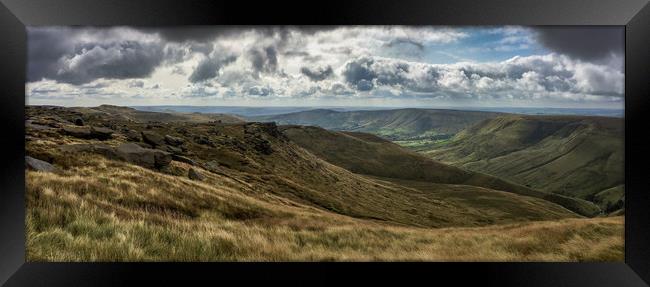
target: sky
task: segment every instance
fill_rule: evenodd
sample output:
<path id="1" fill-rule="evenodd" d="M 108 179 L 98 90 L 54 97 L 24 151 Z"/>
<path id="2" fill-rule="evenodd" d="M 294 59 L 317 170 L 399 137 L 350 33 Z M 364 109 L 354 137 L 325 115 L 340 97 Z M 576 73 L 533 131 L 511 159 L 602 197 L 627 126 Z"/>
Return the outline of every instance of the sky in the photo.
<path id="1" fill-rule="evenodd" d="M 76 27 L 28 27 L 28 50 L 26 103 L 31 105 L 92 106 L 103 104 L 130 106 L 157 105 L 235 106 L 373 106 L 400 107 L 540 107 L 571 108 L 624 108 L 624 30 L 620 27 L 533 27 L 511 26 L 488 27 L 398 26 L 217 26 L 145 27 Z"/>

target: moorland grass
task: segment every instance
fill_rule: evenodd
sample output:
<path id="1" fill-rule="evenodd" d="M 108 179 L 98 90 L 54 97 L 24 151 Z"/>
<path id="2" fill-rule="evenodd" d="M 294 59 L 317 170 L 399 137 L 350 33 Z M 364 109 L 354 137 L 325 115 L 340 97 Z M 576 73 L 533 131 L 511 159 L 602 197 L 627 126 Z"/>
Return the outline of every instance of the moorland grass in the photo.
<path id="1" fill-rule="evenodd" d="M 245 194 L 235 183 L 213 175 L 205 182 L 196 182 L 183 177 L 160 173 L 121 162 L 114 162 L 96 156 L 87 158 L 88 165 L 54 173 L 27 171 L 27 257 L 29 261 L 338 261 L 368 261 L 383 260 L 428 261 L 619 261 L 623 259 L 623 217 L 544 221 L 471 228 L 419 228 L 343 216 L 279 198 L 264 200 Z M 177 168 L 188 168 L 184 164 L 174 163 Z"/>

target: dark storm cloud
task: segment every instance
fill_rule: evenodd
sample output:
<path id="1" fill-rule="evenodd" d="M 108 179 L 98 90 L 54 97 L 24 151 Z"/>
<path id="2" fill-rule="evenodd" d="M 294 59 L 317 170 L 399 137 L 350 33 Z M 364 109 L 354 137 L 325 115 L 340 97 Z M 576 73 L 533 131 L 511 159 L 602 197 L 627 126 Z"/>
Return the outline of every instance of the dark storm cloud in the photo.
<path id="1" fill-rule="evenodd" d="M 363 57 L 347 63 L 342 73 L 345 81 L 360 90 L 364 91 L 372 89 L 374 86 L 373 81 L 378 85 L 401 86 L 415 87 L 418 86 L 413 80 L 408 78 L 408 74 L 411 68 L 406 62 L 377 62 L 371 58 Z"/>
<path id="2" fill-rule="evenodd" d="M 351 84 L 355 85 L 363 80 L 371 80 L 377 77 L 375 71 L 370 67 L 374 62 L 372 58 L 363 57 L 347 63 L 343 72 L 343 76 L 346 81 Z"/>
<path id="3" fill-rule="evenodd" d="M 275 39 L 272 45 L 252 50 L 249 55 L 256 78 L 261 73 L 275 73 L 278 67 L 278 57 L 287 41 L 296 32 L 303 35 L 336 28 L 332 26 L 268 26 L 264 27 L 242 26 L 217 27 L 213 26 L 185 26 L 165 28 L 128 27 L 106 28 L 87 27 L 73 28 L 60 27 L 52 28 L 28 28 L 28 53 L 27 82 L 35 82 L 46 78 L 62 83 L 78 85 L 91 82 L 100 78 L 111 79 L 147 78 L 158 66 L 176 63 L 187 60 L 194 52 L 210 56 L 215 46 L 210 42 L 219 37 L 238 35 L 247 31 L 252 31 L 265 37 L 271 37 Z M 200 64 L 199 70 L 194 72 L 191 78 L 195 81 L 206 79 L 215 74 L 220 63 L 213 61 Z M 140 33 L 147 39 L 141 41 L 136 34 L 135 39 L 132 33 Z M 123 36 L 125 32 L 130 33 L 130 40 Z M 185 43 L 180 45 L 166 45 L 169 43 Z M 184 72 L 176 69 L 174 73 L 180 74 Z"/>
<path id="4" fill-rule="evenodd" d="M 276 71 L 278 66 L 277 51 L 275 47 L 271 46 L 268 46 L 262 49 L 253 49 L 249 51 L 249 58 L 251 62 L 255 77 L 259 77 L 259 73 L 271 73 Z"/>
<path id="5" fill-rule="evenodd" d="M 233 62 L 237 59 L 237 56 L 232 55 L 221 59 L 215 58 L 207 58 L 200 62 L 197 67 L 190 76 L 188 80 L 193 83 L 203 81 L 217 77 L 219 70 L 226 65 Z"/>
<path id="6" fill-rule="evenodd" d="M 599 27 L 592 26 L 588 27 L 544 27 L 536 28 L 538 41 L 547 48 L 556 52 L 567 55 L 571 57 L 586 61 L 596 61 L 607 57 L 612 54 L 619 55 L 623 55 L 624 51 L 624 29 L 617 27 Z"/>
<path id="7" fill-rule="evenodd" d="M 333 70 L 331 66 L 328 66 L 325 68 L 322 67 L 314 69 L 313 70 L 307 67 L 302 67 L 300 70 L 301 73 L 306 76 L 312 81 L 321 81 L 333 75 Z"/>
<path id="8" fill-rule="evenodd" d="M 59 61 L 59 69 L 55 74 L 51 75 L 52 79 L 62 82 L 73 84 L 80 84 L 87 83 L 99 78 L 115 79 L 143 78 L 150 75 L 156 67 L 158 67 L 163 60 L 163 47 L 155 43 L 141 43 L 133 41 L 123 41 L 116 43 L 97 45 L 90 44 L 77 51 L 73 54 L 66 54 Z"/>
<path id="9" fill-rule="evenodd" d="M 200 42 L 208 42 L 215 39 L 220 36 L 227 35 L 231 35 L 237 32 L 237 29 L 233 27 L 198 26 L 178 26 L 176 27 L 154 28 L 142 27 L 137 29 L 143 32 L 151 34 L 158 34 L 163 39 L 167 41 L 180 43 L 189 41 Z"/>
<path id="10" fill-rule="evenodd" d="M 28 41 L 27 45 L 28 51 L 27 82 L 33 82 L 38 81 L 45 77 L 55 74 L 57 70 L 57 61 L 65 54 L 71 52 L 74 48 L 74 44 L 69 42 L 67 38 L 72 33 L 68 30 L 58 29 L 48 29 L 28 28 Z"/>
<path id="11" fill-rule="evenodd" d="M 162 38 L 167 41 L 180 43 L 185 42 L 208 42 L 220 37 L 236 36 L 243 32 L 253 30 L 267 37 L 277 35 L 282 39 L 286 39 L 291 31 L 298 31 L 304 34 L 312 34 L 321 31 L 335 29 L 337 26 L 180 26 L 176 27 L 154 28 L 144 27 L 136 28 L 143 32 L 151 34 L 157 34 Z"/>
<path id="12" fill-rule="evenodd" d="M 113 79 L 143 78 L 149 76 L 153 71 L 164 59 L 163 45 L 155 42 L 143 42 L 122 40 L 117 38 L 109 32 L 97 29 L 41 28 L 29 28 L 28 33 L 28 67 L 27 76 L 28 82 L 34 82 L 46 78 L 59 82 L 77 85 L 88 83 L 100 78 Z M 103 42 L 82 42 L 76 38 L 81 32 L 96 35 Z"/>

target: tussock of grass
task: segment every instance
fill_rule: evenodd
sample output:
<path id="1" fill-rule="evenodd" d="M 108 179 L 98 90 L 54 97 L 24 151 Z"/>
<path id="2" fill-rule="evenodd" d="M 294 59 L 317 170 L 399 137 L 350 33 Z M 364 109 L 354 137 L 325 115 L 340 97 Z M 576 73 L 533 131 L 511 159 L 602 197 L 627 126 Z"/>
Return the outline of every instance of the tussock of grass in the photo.
<path id="1" fill-rule="evenodd" d="M 471 261 L 601 261 L 623 260 L 623 217 L 545 221 L 476 228 L 448 228 L 436 229 L 401 226 L 343 216 L 270 195 L 263 197 L 252 196 L 229 179 L 208 173 L 206 181 L 196 182 L 183 177 L 165 174 L 120 162 L 110 161 L 97 156 L 85 155 L 78 159 L 84 166 L 75 166 L 56 174 L 27 171 L 27 255 L 29 261 L 282 261 L 344 260 L 357 261 L 382 260 Z M 187 169 L 186 165 L 174 162 L 175 169 Z"/>

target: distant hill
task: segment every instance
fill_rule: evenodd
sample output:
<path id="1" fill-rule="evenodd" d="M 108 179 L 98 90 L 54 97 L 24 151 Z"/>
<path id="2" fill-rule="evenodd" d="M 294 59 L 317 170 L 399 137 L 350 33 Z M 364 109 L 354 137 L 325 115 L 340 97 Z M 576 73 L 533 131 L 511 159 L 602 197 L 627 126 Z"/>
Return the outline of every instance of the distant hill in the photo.
<path id="1" fill-rule="evenodd" d="M 409 108 L 407 109 L 351 111 L 342 112 L 326 109 L 318 109 L 280 115 L 252 117 L 246 119 L 253 121 L 273 121 L 280 125 L 299 125 L 318 126 L 326 129 L 344 131 L 364 132 L 378 135 L 391 140 L 398 140 L 420 138 L 449 138 L 458 132 L 483 120 L 501 115 L 500 113 L 490 112 L 435 109 L 421 109 Z"/>
<path id="2" fill-rule="evenodd" d="M 373 135 L 362 133 L 329 131 L 318 127 L 292 126 L 285 126 L 280 128 L 288 138 L 322 159 L 356 173 L 382 177 L 442 184 L 455 184 L 476 186 L 544 199 L 561 205 L 577 213 L 590 216 L 596 215 L 600 209 L 588 201 L 542 192 L 488 175 L 476 172 L 468 171 L 432 160 L 423 155 L 405 149 L 396 144 Z"/>
<path id="3" fill-rule="evenodd" d="M 108 105 L 103 105 L 96 107 L 86 107 L 70 108 L 70 110 L 81 113 L 83 115 L 89 117 L 111 117 L 114 119 L 128 120 L 138 122 L 190 122 L 199 123 L 215 121 L 220 121 L 226 123 L 231 123 L 244 122 L 244 120 L 236 116 L 225 114 L 182 113 L 169 111 L 165 112 L 154 112 L 142 111 L 127 107 Z"/>
<path id="4" fill-rule="evenodd" d="M 448 144 L 422 152 L 434 159 L 460 167 L 497 176 L 538 189 L 592 200 L 594 196 L 606 190 L 624 184 L 624 148 L 623 119 L 617 118 L 574 116 L 541 116 L 506 115 L 484 121 L 459 133 Z M 621 198 L 623 192 L 610 192 L 607 201 L 611 203 L 613 194 Z"/>

